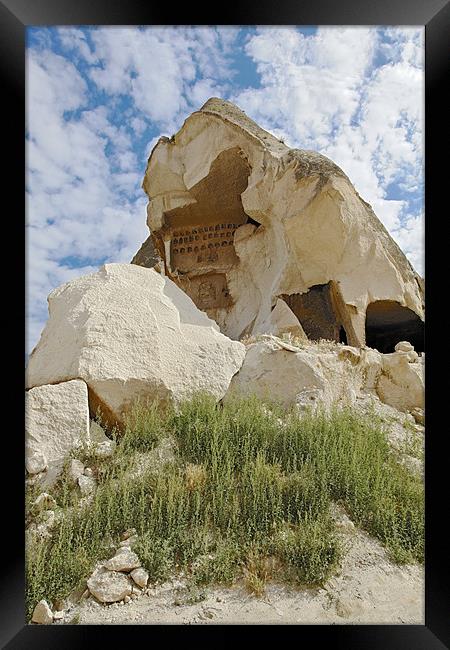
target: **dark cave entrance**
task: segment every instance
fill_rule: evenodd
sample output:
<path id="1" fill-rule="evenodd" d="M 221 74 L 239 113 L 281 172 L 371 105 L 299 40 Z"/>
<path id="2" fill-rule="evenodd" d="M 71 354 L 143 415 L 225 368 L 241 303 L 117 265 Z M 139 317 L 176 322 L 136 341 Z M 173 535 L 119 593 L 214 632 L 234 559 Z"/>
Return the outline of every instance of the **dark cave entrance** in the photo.
<path id="1" fill-rule="evenodd" d="M 315 340 L 324 339 L 347 343 L 347 334 L 336 312 L 333 299 L 331 281 L 326 284 L 312 286 L 308 291 L 302 294 L 298 294 L 284 295 L 280 296 L 287 304 L 299 320 L 307 336 L 311 340 Z"/>
<path id="2" fill-rule="evenodd" d="M 381 300 L 369 304 L 366 311 L 366 325 L 365 329 L 366 345 L 383 353 L 390 353 L 395 351 L 395 345 L 401 341 L 407 341 L 411 343 L 417 352 L 424 352 L 424 322 L 411 309 L 401 306 L 397 301 Z"/>

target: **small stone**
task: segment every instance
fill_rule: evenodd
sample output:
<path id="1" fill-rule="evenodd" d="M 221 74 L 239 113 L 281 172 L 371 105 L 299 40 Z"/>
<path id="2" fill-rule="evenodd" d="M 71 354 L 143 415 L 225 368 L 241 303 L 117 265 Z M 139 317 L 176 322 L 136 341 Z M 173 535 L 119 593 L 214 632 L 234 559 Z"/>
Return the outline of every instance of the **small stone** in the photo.
<path id="1" fill-rule="evenodd" d="M 51 610 L 46 600 L 41 600 L 36 606 L 33 612 L 32 618 L 32 622 L 40 624 L 51 624 L 53 621 L 53 615 Z"/>
<path id="2" fill-rule="evenodd" d="M 26 457 L 26 469 L 29 474 L 33 475 L 41 473 L 47 469 L 48 463 L 46 458 L 44 454 L 37 452 L 29 453 Z"/>
<path id="3" fill-rule="evenodd" d="M 128 595 L 127 594 L 124 598 L 124 603 L 126 603 L 126 604 L 130 602 L 131 601 L 131 597 Z"/>
<path id="4" fill-rule="evenodd" d="M 416 422 L 421 425 L 425 425 L 425 418 L 424 409 L 417 407 L 411 410 L 411 414 Z"/>
<path id="5" fill-rule="evenodd" d="M 46 510 L 42 515 L 42 517 L 46 526 L 50 528 L 54 525 L 55 521 L 55 512 L 52 510 Z"/>
<path id="6" fill-rule="evenodd" d="M 84 475 L 88 477 L 93 477 L 93 471 L 92 469 L 87 467 L 84 471 Z"/>
<path id="7" fill-rule="evenodd" d="M 53 509 L 56 505 L 56 501 L 50 494 L 43 492 L 37 498 L 34 502 L 33 505 L 40 511 Z"/>
<path id="8" fill-rule="evenodd" d="M 137 534 L 137 532 L 135 528 L 130 528 L 132 529 L 128 529 L 122 533 L 121 538 L 122 540 L 126 540 L 132 536 Z"/>
<path id="9" fill-rule="evenodd" d="M 97 485 L 95 479 L 90 476 L 85 476 L 83 475 L 78 477 L 78 484 L 80 488 L 82 495 L 85 496 L 92 494 L 95 490 Z"/>
<path id="10" fill-rule="evenodd" d="M 102 459 L 107 458 L 113 455 L 116 445 L 115 441 L 105 441 L 96 445 L 94 453 L 97 457 Z"/>
<path id="11" fill-rule="evenodd" d="M 76 459 L 72 459 L 69 466 L 68 473 L 69 477 L 73 483 L 77 482 L 79 477 L 83 475 L 84 471 L 84 465 L 81 460 Z"/>
<path id="12" fill-rule="evenodd" d="M 55 611 L 53 615 L 54 620 L 62 620 L 64 617 L 64 611 L 60 610 L 56 611 Z"/>
<path id="13" fill-rule="evenodd" d="M 55 601 L 53 601 L 53 609 L 57 612 L 61 611 L 65 609 L 65 601 L 62 599 L 55 599 Z"/>
<path id="14" fill-rule="evenodd" d="M 136 554 L 128 548 L 124 547 L 117 552 L 115 556 L 106 562 L 104 565 L 105 568 L 111 571 L 128 572 L 141 566 L 141 562 Z"/>
<path id="15" fill-rule="evenodd" d="M 142 568 L 137 568 L 132 571 L 130 575 L 134 582 L 140 587 L 144 589 L 147 586 L 149 577 L 148 573 Z"/>
<path id="16" fill-rule="evenodd" d="M 406 352 L 414 351 L 414 348 L 412 344 L 406 341 L 399 341 L 395 346 L 395 351 L 399 351 Z"/>

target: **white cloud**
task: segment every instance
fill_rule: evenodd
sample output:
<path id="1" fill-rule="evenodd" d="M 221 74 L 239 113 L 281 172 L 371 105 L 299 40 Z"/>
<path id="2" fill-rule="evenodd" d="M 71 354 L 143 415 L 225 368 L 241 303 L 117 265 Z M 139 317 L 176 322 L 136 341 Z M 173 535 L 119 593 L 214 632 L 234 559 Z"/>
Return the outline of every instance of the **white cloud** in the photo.
<path id="1" fill-rule="evenodd" d="M 292 28 L 259 29 L 247 42 L 246 49 L 254 61 L 261 78 L 261 87 L 235 92 L 232 99 L 267 130 L 283 137 L 289 146 L 317 150 L 336 162 L 349 177 L 362 197 L 371 204 L 378 216 L 398 242 L 415 241 L 405 251 L 417 270 L 423 272 L 423 239 L 420 234 L 424 218 L 410 213 L 406 198 L 389 198 L 389 185 L 394 182 L 402 191 L 419 192 L 423 175 L 423 28 L 391 28 L 382 34 L 374 28 L 358 27 L 322 27 L 313 36 L 305 36 Z M 375 65 L 378 56 L 384 63 Z"/>

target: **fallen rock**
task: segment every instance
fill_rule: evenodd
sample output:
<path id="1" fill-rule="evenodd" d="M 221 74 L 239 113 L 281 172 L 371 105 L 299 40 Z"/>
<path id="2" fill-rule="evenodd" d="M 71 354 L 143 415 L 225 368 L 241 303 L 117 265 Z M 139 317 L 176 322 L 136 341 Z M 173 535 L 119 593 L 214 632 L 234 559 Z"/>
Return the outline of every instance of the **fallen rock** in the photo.
<path id="1" fill-rule="evenodd" d="M 124 572 L 128 572 L 141 566 L 141 563 L 137 555 L 127 547 L 121 547 L 118 551 L 114 557 L 104 563 L 105 568 L 112 571 Z"/>
<path id="2" fill-rule="evenodd" d="M 323 351 L 314 344 L 306 345 L 302 350 L 274 337 L 251 344 L 247 347 L 247 354 L 241 369 L 233 378 L 226 399 L 230 399 L 235 395 L 248 395 L 253 394 L 261 398 L 278 401 L 285 405 L 296 404 L 303 409 L 307 407 L 314 408 L 320 404 L 326 408 L 337 402 L 347 403 L 356 397 L 363 384 L 363 376 L 350 362 L 339 358 L 338 349 L 331 351 Z"/>
<path id="3" fill-rule="evenodd" d="M 223 397 L 233 376 L 241 366 L 245 353 L 245 346 L 222 335 L 217 325 L 195 306 L 191 299 L 168 278 L 151 269 L 125 264 L 105 264 L 98 272 L 71 281 L 54 290 L 49 297 L 49 319 L 38 343 L 30 356 L 27 374 L 27 387 L 33 387 L 56 382 L 65 382 L 76 377 L 81 378 L 88 384 L 91 410 L 96 412 L 99 407 L 108 426 L 123 426 L 126 411 L 136 398 L 178 401 L 200 390 L 206 390 L 218 399 Z"/>
<path id="4" fill-rule="evenodd" d="M 51 610 L 46 600 L 41 600 L 36 606 L 33 612 L 31 621 L 34 623 L 41 624 L 51 624 L 53 621 L 53 615 Z"/>
<path id="5" fill-rule="evenodd" d="M 395 352 L 395 353 L 383 355 L 383 372 L 378 381 L 376 388 L 378 394 L 381 400 L 401 411 L 411 411 L 414 407 L 423 408 L 424 404 L 424 370 L 422 362 L 414 363 L 409 362 L 408 357 L 409 352 Z"/>
<path id="6" fill-rule="evenodd" d="M 116 447 L 116 443 L 112 440 L 108 440 L 101 443 L 96 444 L 94 448 L 94 453 L 97 458 L 103 459 L 111 457 L 114 453 Z"/>
<path id="7" fill-rule="evenodd" d="M 143 589 L 147 586 L 149 577 L 148 573 L 142 568 L 138 568 L 133 570 L 130 574 L 131 577 L 136 584 Z"/>
<path id="8" fill-rule="evenodd" d="M 138 536 L 136 535 L 132 535 L 132 536 L 124 540 L 119 543 L 119 547 L 123 548 L 124 547 L 130 547 L 134 545 L 138 540 Z"/>
<path id="9" fill-rule="evenodd" d="M 91 476 L 87 476 L 83 475 L 78 477 L 78 484 L 80 488 L 81 493 L 84 497 L 92 494 L 96 489 L 97 485 L 96 480 Z"/>
<path id="10" fill-rule="evenodd" d="M 88 579 L 87 583 L 90 593 L 101 602 L 110 603 L 122 601 L 128 595 L 132 594 L 132 588 L 129 580 L 124 574 L 100 568 Z"/>
<path id="11" fill-rule="evenodd" d="M 420 408 L 416 407 L 411 410 L 411 413 L 415 421 L 416 422 L 421 425 L 425 425 L 425 413 L 423 408 Z"/>
<path id="12" fill-rule="evenodd" d="M 396 344 L 394 350 L 397 351 L 407 352 L 415 350 L 414 349 L 414 348 L 411 343 L 410 343 L 406 341 L 400 341 L 400 342 Z"/>
<path id="13" fill-rule="evenodd" d="M 33 503 L 34 507 L 39 511 L 50 510 L 56 507 L 56 502 L 54 498 L 50 494 L 43 492 L 36 499 Z"/>
<path id="14" fill-rule="evenodd" d="M 76 448 L 89 439 L 89 416 L 87 387 L 84 381 L 75 379 L 54 385 L 43 385 L 33 388 L 26 393 L 25 425 L 26 451 L 26 465 L 28 470 L 32 469 L 34 474 L 48 466 L 53 469 L 52 480 L 61 472 L 64 460 L 72 449 Z"/>
<path id="15" fill-rule="evenodd" d="M 68 475 L 70 480 L 74 483 L 78 483 L 79 477 L 83 475 L 85 467 L 83 462 L 77 459 L 71 459 L 69 463 L 68 470 Z"/>
<path id="16" fill-rule="evenodd" d="M 42 453 L 33 451 L 30 449 L 26 449 L 26 469 L 29 474 L 34 475 L 39 474 L 47 469 L 48 465 L 46 456 Z"/>

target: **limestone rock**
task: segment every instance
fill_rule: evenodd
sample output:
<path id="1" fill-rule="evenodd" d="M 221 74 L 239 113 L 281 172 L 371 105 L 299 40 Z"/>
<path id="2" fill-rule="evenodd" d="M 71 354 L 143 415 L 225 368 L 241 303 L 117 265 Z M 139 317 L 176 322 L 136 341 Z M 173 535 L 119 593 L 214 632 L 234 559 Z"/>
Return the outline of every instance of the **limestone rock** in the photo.
<path id="1" fill-rule="evenodd" d="M 411 413 L 414 418 L 415 422 L 416 422 L 421 425 L 425 425 L 425 416 L 424 409 L 422 408 L 416 407 L 411 410 Z"/>
<path id="2" fill-rule="evenodd" d="M 283 334 L 289 334 L 292 336 L 300 339 L 306 341 L 307 337 L 298 319 L 283 299 L 278 299 L 275 306 L 271 312 L 268 320 L 260 324 L 256 333 L 267 333 L 279 336 Z"/>
<path id="3" fill-rule="evenodd" d="M 50 494 L 43 492 L 36 499 L 33 504 L 39 511 L 52 509 L 56 506 L 56 502 L 54 498 Z"/>
<path id="4" fill-rule="evenodd" d="M 175 283 L 151 269 L 125 264 L 106 264 L 97 272 L 71 281 L 54 290 L 49 297 L 49 318 L 38 344 L 30 356 L 27 374 L 27 385 L 31 387 L 78 377 L 84 379 L 89 388 L 89 399 L 92 413 L 100 407 L 105 421 L 121 426 L 127 409 L 135 399 L 180 400 L 199 390 L 207 390 L 218 399 L 223 397 L 233 376 L 241 366 L 245 353 L 244 345 L 221 334 L 216 323 L 207 317 Z"/>
<path id="5" fill-rule="evenodd" d="M 148 573 L 142 568 L 139 568 L 135 569 L 130 573 L 131 577 L 136 584 L 143 589 L 147 586 L 149 577 Z"/>
<path id="6" fill-rule="evenodd" d="M 104 564 L 105 568 L 109 570 L 123 572 L 128 572 L 141 566 L 141 563 L 137 555 L 127 547 L 122 547 L 116 555 Z"/>
<path id="7" fill-rule="evenodd" d="M 68 470 L 68 475 L 72 483 L 78 483 L 78 478 L 84 474 L 85 467 L 83 462 L 77 459 L 71 459 L 69 463 Z"/>
<path id="8" fill-rule="evenodd" d="M 45 455 L 42 453 L 34 451 L 34 453 L 29 447 L 26 451 L 26 469 L 29 474 L 34 475 L 41 473 L 47 469 L 48 463 Z"/>
<path id="9" fill-rule="evenodd" d="M 254 394 L 261 398 L 278 401 L 286 405 L 295 404 L 303 408 L 321 405 L 328 407 L 338 401 L 345 403 L 361 389 L 363 381 L 362 373 L 357 372 L 348 361 L 339 359 L 338 350 L 325 352 L 310 344 L 303 349 L 288 345 L 274 337 L 248 346 L 245 360 L 241 369 L 232 380 L 226 399 L 230 399 L 234 394 L 245 395 Z"/>
<path id="10" fill-rule="evenodd" d="M 34 623 L 41 624 L 51 624 L 53 621 L 53 615 L 51 610 L 46 600 L 41 600 L 36 606 L 33 612 L 31 621 Z"/>
<path id="11" fill-rule="evenodd" d="M 409 342 L 405 341 L 400 341 L 400 342 L 396 344 L 394 350 L 397 351 L 407 352 L 415 350 L 414 349 L 414 347 Z"/>
<path id="12" fill-rule="evenodd" d="M 82 475 L 78 477 L 78 484 L 82 495 L 85 496 L 91 495 L 95 490 L 97 485 L 95 479 L 91 476 Z"/>
<path id="13" fill-rule="evenodd" d="M 54 470 L 52 476 L 53 481 L 62 469 L 63 461 L 70 451 L 89 439 L 89 419 L 87 386 L 84 381 L 76 379 L 53 385 L 44 385 L 33 388 L 26 393 L 25 427 L 26 451 L 26 462 L 28 468 L 41 471 L 45 463 Z M 43 458 L 40 462 L 36 459 Z"/>
<path id="14" fill-rule="evenodd" d="M 128 595 L 132 593 L 131 581 L 123 574 L 101 568 L 94 572 L 87 582 L 90 593 L 101 602 L 109 603 L 122 601 Z"/>
<path id="15" fill-rule="evenodd" d="M 368 204 L 360 197 L 344 172 L 328 158 L 313 151 L 290 149 L 269 133 L 263 130 L 235 105 L 217 98 L 210 98 L 201 109 L 191 114 L 172 138 L 160 138 L 151 153 L 142 186 L 148 196 L 147 221 L 151 235 L 134 259 L 135 263 L 153 266 L 158 258 L 163 272 L 188 293 L 197 306 L 217 322 L 222 332 L 234 339 L 262 332 L 275 333 L 271 319 L 272 306 L 283 300 L 291 310 L 309 339 L 330 339 L 358 347 L 365 344 L 384 353 L 392 352 L 396 344 L 408 339 L 419 352 L 423 349 L 424 294 L 422 281 Z"/>
<path id="16" fill-rule="evenodd" d="M 383 355 L 383 372 L 378 381 L 376 389 L 381 400 L 401 411 L 409 411 L 416 407 L 423 408 L 424 404 L 424 373 L 423 362 L 417 363 L 411 363 L 408 359 L 408 352 L 395 352 L 395 353 Z"/>

